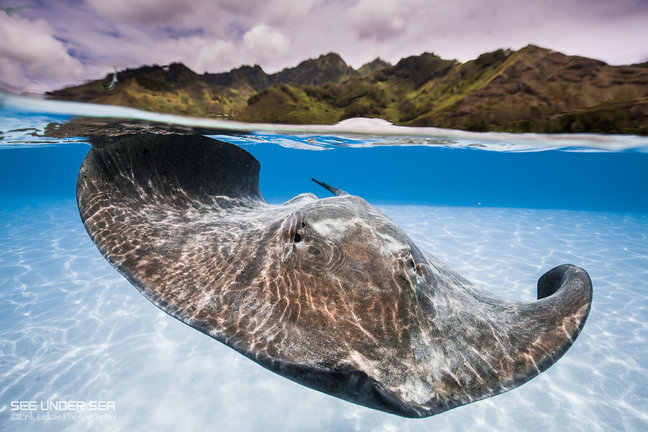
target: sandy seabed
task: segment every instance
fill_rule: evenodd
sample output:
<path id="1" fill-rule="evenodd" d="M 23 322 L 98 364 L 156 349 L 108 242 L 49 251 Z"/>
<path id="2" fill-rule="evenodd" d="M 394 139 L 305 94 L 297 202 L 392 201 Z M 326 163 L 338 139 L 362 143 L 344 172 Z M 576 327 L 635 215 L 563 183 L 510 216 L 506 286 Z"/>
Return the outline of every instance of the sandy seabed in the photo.
<path id="1" fill-rule="evenodd" d="M 223 345 L 166 315 L 150 303 L 103 259 L 81 226 L 74 201 L 43 201 L 0 207 L 0 430 L 52 431 L 127 430 L 191 431 L 200 430 L 239 431 L 277 430 L 396 431 L 526 430 L 531 431 L 648 431 L 648 215 L 554 210 L 405 206 L 380 207 L 422 247 L 486 290 L 513 300 L 534 300 L 536 280 L 551 267 L 568 262 L 586 268 L 594 283 L 594 302 L 588 322 L 574 346 L 548 371 L 510 392 L 421 420 L 406 419 L 351 404 L 301 386 L 266 370 Z"/>

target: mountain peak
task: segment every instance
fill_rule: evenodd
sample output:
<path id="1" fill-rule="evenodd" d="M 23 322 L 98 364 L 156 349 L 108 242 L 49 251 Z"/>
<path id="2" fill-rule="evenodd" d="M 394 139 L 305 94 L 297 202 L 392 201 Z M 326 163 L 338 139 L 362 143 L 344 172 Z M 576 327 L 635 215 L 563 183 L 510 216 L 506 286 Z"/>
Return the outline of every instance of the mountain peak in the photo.
<path id="1" fill-rule="evenodd" d="M 166 74 L 166 79 L 170 82 L 182 86 L 187 85 L 197 78 L 199 75 L 182 63 L 173 63 L 168 66 Z"/>
<path id="2" fill-rule="evenodd" d="M 304 60 L 295 67 L 291 68 L 286 68 L 279 72 L 268 77 L 271 84 L 278 83 L 289 83 L 303 85 L 320 85 L 329 82 L 338 82 L 357 74 L 355 70 L 346 64 L 339 54 L 330 51 L 330 53 L 321 55 L 316 59 L 312 59 Z"/>
<path id="3" fill-rule="evenodd" d="M 358 71 L 359 74 L 365 76 L 375 71 L 393 66 L 386 61 L 382 60 L 379 56 L 377 58 L 368 63 L 366 63 L 359 68 Z"/>
<path id="4" fill-rule="evenodd" d="M 338 60 L 344 62 L 344 61 L 341 56 L 337 53 L 333 52 L 330 52 L 326 54 L 322 54 L 317 58 L 320 59 L 329 59 Z"/>
<path id="5" fill-rule="evenodd" d="M 402 59 L 394 66 L 385 69 L 380 72 L 381 78 L 378 78 L 383 81 L 392 76 L 398 77 L 403 80 L 411 81 L 417 87 L 434 78 L 445 74 L 454 66 L 458 64 L 456 60 L 445 60 L 432 53 L 425 52 L 419 55 L 411 56 Z"/>
<path id="6" fill-rule="evenodd" d="M 204 76 L 207 81 L 213 84 L 221 86 L 232 86 L 236 84 L 247 83 L 256 91 L 260 90 L 268 85 L 268 76 L 259 65 L 255 64 L 254 66 L 244 65 L 227 72 L 211 74 L 207 72 Z"/>

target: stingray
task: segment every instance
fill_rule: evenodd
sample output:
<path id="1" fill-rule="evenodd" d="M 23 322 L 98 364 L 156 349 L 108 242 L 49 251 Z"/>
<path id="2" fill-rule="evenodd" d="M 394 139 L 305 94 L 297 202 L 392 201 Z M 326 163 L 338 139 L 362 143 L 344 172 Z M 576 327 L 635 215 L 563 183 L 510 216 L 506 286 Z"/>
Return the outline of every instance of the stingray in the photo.
<path id="1" fill-rule="evenodd" d="M 537 300 L 522 302 L 504 300 L 482 290 L 418 247 L 394 222 L 364 200 L 321 182 L 334 195 L 323 199 L 306 192 L 280 205 L 268 205 L 259 189 L 260 163 L 242 148 L 203 136 L 140 134 L 97 141 L 84 160 L 77 180 L 77 202 L 82 222 L 99 250 L 144 296 L 169 315 L 223 343 L 275 373 L 309 387 L 364 406 L 407 417 L 425 417 L 513 389 L 547 369 L 563 355 L 581 331 L 591 307 L 592 287 L 587 272 L 567 263 L 550 270 L 537 281 Z"/>

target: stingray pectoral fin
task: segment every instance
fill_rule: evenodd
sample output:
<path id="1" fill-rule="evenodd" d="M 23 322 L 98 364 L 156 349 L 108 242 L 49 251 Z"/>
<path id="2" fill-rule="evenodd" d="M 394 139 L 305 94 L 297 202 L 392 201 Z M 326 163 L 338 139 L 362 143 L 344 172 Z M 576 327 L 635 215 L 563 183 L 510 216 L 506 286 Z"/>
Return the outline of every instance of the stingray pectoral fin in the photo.
<path id="1" fill-rule="evenodd" d="M 514 312 L 511 321 L 515 322 L 506 338 L 510 344 L 511 361 L 507 363 L 509 370 L 501 375 L 508 377 L 502 381 L 504 391 L 518 386 L 547 369 L 559 359 L 572 345 L 582 329 L 590 311 L 592 300 L 592 285 L 590 277 L 585 270 L 570 264 L 565 264 L 554 268 L 543 275 L 538 282 L 538 300 L 520 305 Z"/>
<path id="2" fill-rule="evenodd" d="M 548 325 L 568 322 L 577 323 L 569 336 L 572 342 L 582 328 L 591 308 L 592 296 L 592 282 L 587 272 L 581 268 L 570 264 L 563 264 L 548 271 L 538 280 L 537 289 L 538 300 L 530 304 L 533 309 L 542 316 L 546 315 L 545 319 Z"/>
<path id="3" fill-rule="evenodd" d="M 451 281 L 443 282 L 443 275 L 452 274 L 450 270 L 435 263 L 425 271 L 436 268 L 434 277 L 428 278 L 454 289 L 435 291 L 433 307 L 425 307 L 425 297 L 418 303 L 433 312 L 433 318 L 420 324 L 410 336 L 416 362 L 409 369 L 416 372 L 396 386 L 388 387 L 395 401 L 400 401 L 410 408 L 397 412 L 403 416 L 424 417 L 514 389 L 538 375 L 560 359 L 574 342 L 584 325 L 590 310 L 592 299 L 592 286 L 590 278 L 582 268 L 567 264 L 554 268 L 539 279 L 538 286 L 540 299 L 528 302 L 513 302 L 498 298 L 454 276 Z M 392 375 L 382 383 L 395 382 L 398 375 L 403 373 L 396 364 Z"/>
<path id="4" fill-rule="evenodd" d="M 80 170 L 77 183 L 77 197 L 82 219 L 92 234 L 84 213 L 89 207 L 100 208 L 112 208 L 125 217 L 133 212 L 133 207 L 149 206 L 153 208 L 185 206 L 197 202 L 210 203 L 215 196 L 264 202 L 259 187 L 259 176 L 260 164 L 246 151 L 230 144 L 202 136 L 140 134 L 111 137 L 100 137 L 93 139 L 93 147 L 88 154 Z"/>
<path id="5" fill-rule="evenodd" d="M 574 297 L 577 299 L 589 299 L 591 302 L 592 292 L 592 286 L 590 277 L 585 270 L 570 264 L 563 264 L 552 269 L 547 272 L 538 280 L 537 293 L 537 298 L 542 299 L 553 295 L 560 292 L 558 295 Z"/>
<path id="6" fill-rule="evenodd" d="M 591 280 L 587 272 L 582 268 L 569 264 L 563 264 L 548 271 L 538 280 L 537 289 L 538 300 L 535 304 L 542 314 L 547 316 L 546 320 L 548 325 L 559 326 L 566 338 L 560 346 L 556 348 L 552 356 L 553 360 L 545 368 L 558 359 L 572 344 L 582 329 L 589 314 L 591 307 L 593 293 Z"/>

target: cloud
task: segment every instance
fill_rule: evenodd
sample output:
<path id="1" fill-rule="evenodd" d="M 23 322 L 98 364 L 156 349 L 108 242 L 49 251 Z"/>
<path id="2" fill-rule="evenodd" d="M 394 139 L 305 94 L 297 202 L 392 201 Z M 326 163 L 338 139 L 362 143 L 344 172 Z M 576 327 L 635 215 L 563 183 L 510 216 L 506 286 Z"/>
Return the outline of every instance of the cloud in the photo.
<path id="1" fill-rule="evenodd" d="M 243 43 L 249 57 L 255 58 L 259 62 L 266 62 L 286 52 L 290 45 L 288 39 L 280 32 L 264 24 L 259 24 L 250 29 L 243 37 Z"/>
<path id="2" fill-rule="evenodd" d="M 352 26 L 360 39 L 373 39 L 380 42 L 395 38 L 405 33 L 406 29 L 406 20 L 409 13 L 409 8 L 406 2 L 400 2 L 396 0 L 360 0 L 350 11 L 349 15 Z"/>
<path id="3" fill-rule="evenodd" d="M 180 61 L 198 72 L 220 72 L 245 64 L 259 64 L 270 73 L 331 51 L 337 52 L 355 68 L 378 57 L 394 62 L 405 56 L 431 51 L 443 57 L 469 60 L 484 52 L 507 47 L 515 49 L 534 43 L 567 53 L 589 56 L 617 64 L 642 61 L 648 53 L 641 41 L 648 40 L 648 2 L 637 0 L 549 0 L 541 2 L 523 2 L 512 0 L 274 0 L 255 1 L 251 0 L 85 0 L 53 0 L 49 2 L 39 2 L 9 17 L 3 14 L 0 32 L 5 41 L 0 53 L 0 66 L 4 81 L 15 86 L 48 86 L 55 88 L 78 81 L 103 77 L 113 69 Z"/>
<path id="4" fill-rule="evenodd" d="M 162 48 L 165 51 L 166 55 L 161 63 L 182 62 L 193 70 L 199 73 L 210 72 L 221 69 L 229 69 L 240 66 L 238 53 L 240 50 L 232 42 L 221 40 L 215 40 L 207 43 L 202 37 L 194 37 L 192 38 L 186 38 L 175 41 L 167 41 Z"/>
<path id="5" fill-rule="evenodd" d="M 0 17 L 0 70 L 0 75 L 11 87 L 20 86 L 24 91 L 39 92 L 55 83 L 66 82 L 72 82 L 83 76 L 84 69 L 81 63 L 69 54 L 64 43 L 54 36 L 52 27 L 43 20 L 31 21 L 15 15 L 10 17 L 2 13 Z"/>
<path id="6" fill-rule="evenodd" d="M 88 4 L 92 7 L 104 17 L 116 20 L 123 20 L 141 24 L 145 24 L 150 25 L 171 23 L 178 20 L 182 16 L 191 12 L 193 8 L 192 1 L 160 0 L 87 0 Z"/>

